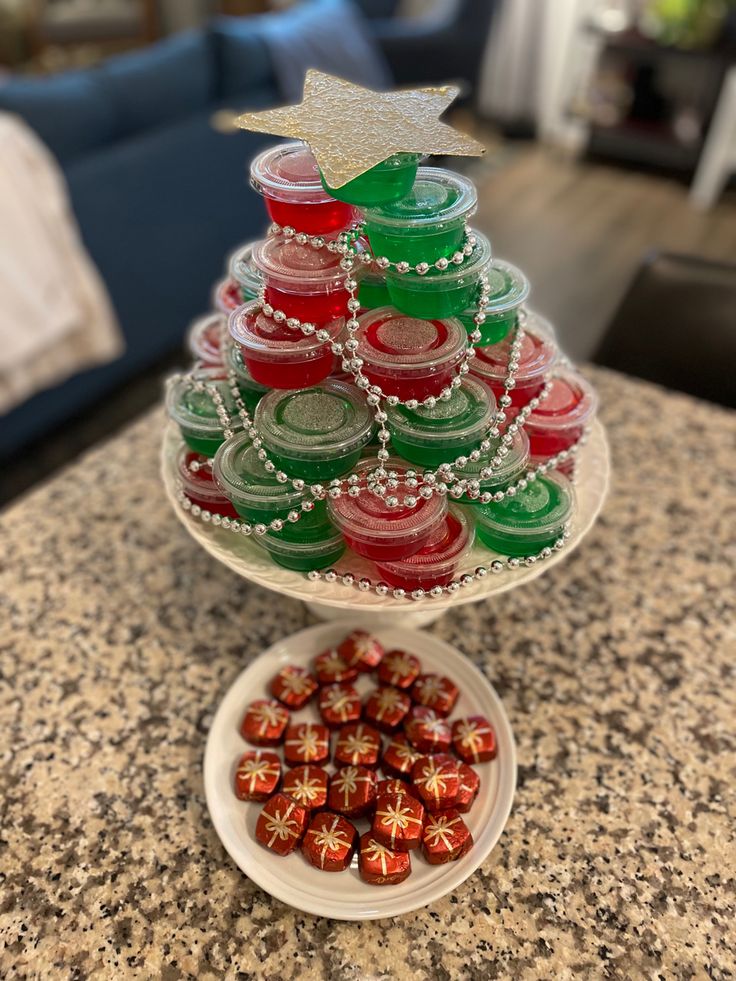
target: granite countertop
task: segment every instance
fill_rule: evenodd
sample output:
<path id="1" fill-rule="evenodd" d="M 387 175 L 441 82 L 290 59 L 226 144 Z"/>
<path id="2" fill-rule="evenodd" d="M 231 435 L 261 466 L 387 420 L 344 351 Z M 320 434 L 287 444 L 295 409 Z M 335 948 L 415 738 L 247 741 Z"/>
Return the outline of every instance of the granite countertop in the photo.
<path id="1" fill-rule="evenodd" d="M 0 517 L 0 642 L 3 812 L 0 875 L 0 973 L 5 978 L 277 978 L 412 978 L 731 977 L 736 967 L 734 591 L 736 415 L 613 374 L 595 371 L 613 452 L 613 485 L 602 518 L 578 551 L 538 580 L 489 604 L 460 607 L 430 629 L 459 647 L 484 670 L 504 700 L 519 744 L 519 783 L 513 811 L 501 841 L 479 870 L 450 897 L 394 921 L 356 924 L 316 919 L 277 903 L 246 879 L 223 851 L 208 820 L 200 771 L 208 723 L 221 697 L 245 663 L 277 638 L 309 624 L 310 616 L 299 602 L 279 599 L 234 577 L 193 542 L 167 506 L 158 478 L 159 412 L 148 415 Z"/>

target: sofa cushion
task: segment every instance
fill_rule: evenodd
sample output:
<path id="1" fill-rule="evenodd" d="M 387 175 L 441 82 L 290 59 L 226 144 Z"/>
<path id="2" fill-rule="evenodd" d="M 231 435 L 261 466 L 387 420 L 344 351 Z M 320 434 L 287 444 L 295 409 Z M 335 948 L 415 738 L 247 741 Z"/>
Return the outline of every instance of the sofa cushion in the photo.
<path id="1" fill-rule="evenodd" d="M 0 109 L 18 114 L 37 134 L 62 164 L 82 156 L 87 152 L 112 141 L 116 135 L 116 122 L 104 93 L 96 82 L 95 73 L 88 71 L 72 71 L 40 78 L 14 78 L 4 84 L 0 83 Z"/>
<path id="2" fill-rule="evenodd" d="M 264 104 L 265 94 L 273 91 L 273 73 L 270 55 L 261 31 L 254 26 L 259 23 L 259 18 L 244 18 L 221 16 L 211 20 L 210 28 L 215 48 L 219 79 L 219 97 L 244 96 L 249 106 Z"/>
<path id="3" fill-rule="evenodd" d="M 102 64 L 95 73 L 114 110 L 120 132 L 125 135 L 177 120 L 206 109 L 216 94 L 215 62 L 211 39 L 205 31 L 191 31 L 175 35 L 146 48 L 112 58 Z"/>

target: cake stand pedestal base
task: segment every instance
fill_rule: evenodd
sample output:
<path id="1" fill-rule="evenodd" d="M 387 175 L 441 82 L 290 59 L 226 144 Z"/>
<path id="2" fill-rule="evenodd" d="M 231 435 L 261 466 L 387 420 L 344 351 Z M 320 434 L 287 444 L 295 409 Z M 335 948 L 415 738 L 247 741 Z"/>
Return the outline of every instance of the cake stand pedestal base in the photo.
<path id="1" fill-rule="evenodd" d="M 378 614 L 382 628 L 402 627 L 407 628 L 417 628 L 426 626 L 438 620 L 446 610 L 429 608 L 415 609 L 383 610 Z M 305 601 L 306 608 L 317 618 L 324 621 L 346 618 L 346 609 L 319 602 L 311 601 Z M 376 623 L 376 610 L 367 609 L 363 612 L 355 610 L 350 611 L 349 616 L 356 627 L 375 629 Z"/>

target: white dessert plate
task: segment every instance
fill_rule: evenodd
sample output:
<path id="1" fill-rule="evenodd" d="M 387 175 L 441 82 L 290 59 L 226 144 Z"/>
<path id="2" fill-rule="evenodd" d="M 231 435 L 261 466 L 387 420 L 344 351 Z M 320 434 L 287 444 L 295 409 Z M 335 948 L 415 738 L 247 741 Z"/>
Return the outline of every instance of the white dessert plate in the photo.
<path id="1" fill-rule="evenodd" d="M 427 864 L 419 850 L 412 852 L 412 873 L 401 884 L 376 886 L 361 881 L 355 857 L 350 867 L 341 873 L 326 873 L 311 866 L 298 851 L 282 858 L 259 844 L 255 837 L 255 826 L 262 804 L 237 800 L 233 787 L 233 776 L 239 756 L 250 747 L 239 734 L 239 725 L 250 701 L 268 696 L 270 679 L 287 663 L 309 668 L 314 655 L 340 642 L 355 624 L 347 618 L 305 629 L 272 645 L 239 675 L 219 705 L 209 733 L 204 760 L 204 783 L 209 812 L 216 831 L 231 858 L 254 883 L 280 901 L 310 914 L 344 920 L 378 919 L 397 916 L 428 905 L 456 889 L 487 859 L 503 831 L 511 807 L 516 781 L 516 757 L 512 730 L 500 699 L 485 677 L 459 650 L 427 633 L 399 628 L 372 631 L 386 649 L 401 648 L 419 657 L 423 670 L 447 675 L 459 688 L 460 696 L 450 719 L 476 714 L 485 716 L 495 729 L 498 749 L 496 760 L 476 765 L 481 780 L 480 792 L 470 812 L 463 817 L 473 835 L 474 845 L 466 855 L 454 862 L 437 866 Z M 292 715 L 293 721 L 319 721 L 318 711 L 314 702 Z M 363 696 L 377 683 L 371 675 L 361 675 L 354 685 Z M 358 832 L 368 831 L 368 820 L 356 820 Z"/>

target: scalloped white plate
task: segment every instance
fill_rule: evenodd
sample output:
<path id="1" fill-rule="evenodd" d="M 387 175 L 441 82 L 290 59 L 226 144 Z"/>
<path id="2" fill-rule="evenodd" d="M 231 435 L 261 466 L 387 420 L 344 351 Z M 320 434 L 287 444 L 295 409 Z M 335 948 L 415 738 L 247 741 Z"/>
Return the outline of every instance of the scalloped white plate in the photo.
<path id="1" fill-rule="evenodd" d="M 269 681 L 287 663 L 308 667 L 314 655 L 340 641 L 355 625 L 347 619 L 305 629 L 274 644 L 239 675 L 219 705 L 209 733 L 204 760 L 204 783 L 209 812 L 216 831 L 231 858 L 251 880 L 280 901 L 310 914 L 346 920 L 378 919 L 402 914 L 430 904 L 455 889 L 485 861 L 500 837 L 512 805 L 516 776 L 515 744 L 511 727 L 500 699 L 483 674 L 455 648 L 429 634 L 400 628 L 373 631 L 386 648 L 400 647 L 419 656 L 424 670 L 445 674 L 458 685 L 461 694 L 451 718 L 475 714 L 485 715 L 497 732 L 498 758 L 475 767 L 481 778 L 481 790 L 470 812 L 463 816 L 474 837 L 474 847 L 458 861 L 438 866 L 428 865 L 418 851 L 412 852 L 412 872 L 404 882 L 393 886 L 373 886 L 362 882 L 357 869 L 357 859 L 342 873 L 325 873 L 311 866 L 298 851 L 284 858 L 265 849 L 255 838 L 255 825 L 262 804 L 237 800 L 232 785 L 233 770 L 241 754 L 250 747 L 239 734 L 239 726 L 248 703 L 267 694 Z M 318 713 L 314 704 L 292 714 L 296 721 L 318 720 Z M 355 685 L 362 695 L 376 683 L 363 675 Z M 368 829 L 367 821 L 355 821 L 360 833 Z"/>

